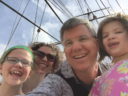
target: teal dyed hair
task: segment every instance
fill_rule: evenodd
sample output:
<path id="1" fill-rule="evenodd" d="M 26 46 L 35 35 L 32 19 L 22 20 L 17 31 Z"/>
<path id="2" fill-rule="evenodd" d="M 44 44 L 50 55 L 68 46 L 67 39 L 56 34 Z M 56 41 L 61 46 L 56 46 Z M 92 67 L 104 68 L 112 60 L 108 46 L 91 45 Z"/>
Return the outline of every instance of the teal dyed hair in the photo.
<path id="1" fill-rule="evenodd" d="M 29 47 L 22 45 L 17 45 L 19 46 L 14 46 L 10 48 L 6 51 L 4 52 L 0 60 L 0 64 L 4 64 L 2 63 L 6 60 L 5 59 L 9 53 L 13 51 L 15 49 L 23 49 L 30 53 L 33 59 L 34 59 L 34 56 L 32 51 Z"/>

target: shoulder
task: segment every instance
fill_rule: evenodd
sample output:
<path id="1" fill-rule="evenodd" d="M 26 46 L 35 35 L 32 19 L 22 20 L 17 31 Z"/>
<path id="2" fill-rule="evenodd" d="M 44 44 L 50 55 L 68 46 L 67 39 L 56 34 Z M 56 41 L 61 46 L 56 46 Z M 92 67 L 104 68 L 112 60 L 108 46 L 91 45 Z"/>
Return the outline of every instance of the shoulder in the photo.
<path id="1" fill-rule="evenodd" d="M 70 65 L 67 61 L 65 61 L 61 64 L 60 68 L 59 72 L 60 70 L 60 72 L 64 77 L 65 78 L 70 78 L 75 77 L 75 76 L 72 69 Z"/>
<path id="2" fill-rule="evenodd" d="M 49 96 L 73 96 L 73 93 L 71 88 L 67 82 L 62 78 L 59 76 L 55 74 L 48 74 L 44 80 L 39 84 L 37 88 L 36 88 L 31 92 L 29 92 L 27 96 L 32 96 L 32 94 L 34 94 L 36 95 L 34 96 L 39 96 L 37 95 L 36 94 L 41 94 L 41 96 L 46 96 L 44 95 Z"/>

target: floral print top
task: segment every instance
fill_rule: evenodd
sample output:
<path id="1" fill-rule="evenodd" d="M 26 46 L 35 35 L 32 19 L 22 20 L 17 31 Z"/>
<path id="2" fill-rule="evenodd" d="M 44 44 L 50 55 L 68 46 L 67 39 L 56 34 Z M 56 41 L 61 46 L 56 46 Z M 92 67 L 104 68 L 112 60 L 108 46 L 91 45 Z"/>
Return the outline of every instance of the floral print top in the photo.
<path id="1" fill-rule="evenodd" d="M 128 96 L 128 60 L 125 60 L 121 61 L 115 64 L 110 70 L 105 73 L 100 77 L 98 77 L 95 81 L 95 83 L 94 83 L 90 93 L 89 96 Z"/>

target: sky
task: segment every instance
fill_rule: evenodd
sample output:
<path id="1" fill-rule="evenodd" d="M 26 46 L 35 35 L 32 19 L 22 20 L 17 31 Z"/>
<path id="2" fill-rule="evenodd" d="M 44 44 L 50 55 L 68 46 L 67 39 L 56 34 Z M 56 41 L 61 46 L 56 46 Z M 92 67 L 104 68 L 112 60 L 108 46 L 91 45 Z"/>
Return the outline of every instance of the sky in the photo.
<path id="1" fill-rule="evenodd" d="M 9 43 L 9 45 L 8 47 L 15 45 L 24 45 L 22 44 L 28 45 L 28 43 L 32 42 L 33 32 L 35 32 L 34 37 L 34 41 L 47 42 L 54 42 L 57 40 L 54 40 L 48 35 L 41 31 L 39 32 L 41 33 L 37 34 L 37 27 L 35 27 L 30 23 L 23 18 L 22 18 L 14 12 L 1 3 L 0 4 L 0 30 L 1 28 L 0 37 L 0 51 L 2 52 L 5 48 L 8 43 L 9 40 L 11 36 L 11 33 L 15 33 L 14 34 Z M 34 22 L 36 10 L 36 0 L 31 0 L 28 5 L 25 11 L 23 10 L 24 9 L 26 5 L 28 0 L 4 0 L 4 2 L 5 2 L 12 7 L 17 10 L 21 13 L 24 11 L 24 16 L 25 16 L 30 19 L 30 20 Z M 59 31 L 59 29 L 62 24 L 60 22 L 53 13 L 47 6 L 46 9 L 43 20 L 42 25 L 41 25 L 43 29 L 48 32 L 54 36 L 56 35 L 57 39 L 59 39 L 59 34 L 56 34 L 56 31 Z M 36 21 L 36 24 L 40 25 L 41 17 L 44 9 L 45 8 L 41 7 L 46 5 L 42 2 L 40 2 L 39 5 L 37 14 L 38 14 Z M 24 1 L 22 3 L 22 5 L 20 1 Z M 18 7 L 21 6 L 21 8 Z"/>
<path id="2" fill-rule="evenodd" d="M 14 45 L 28 45 L 29 43 L 38 41 L 41 42 L 45 42 L 49 43 L 58 42 L 56 41 L 61 39 L 58 37 L 60 37 L 59 31 L 62 25 L 62 24 L 49 7 L 44 1 L 45 0 L 39 0 L 39 4 L 38 2 L 37 4 L 38 0 L 30 0 L 30 2 L 28 3 L 29 0 L 2 0 L 20 13 L 22 14 L 33 22 L 34 22 L 47 32 L 58 39 L 56 40 L 54 39 L 42 31 L 41 30 L 38 34 L 37 29 L 37 27 L 35 27 L 29 22 L 23 18 L 22 18 L 17 14 L 11 10 L 1 3 L 0 4 L 0 49 L 0 55 L 3 53 L 6 47 L 8 48 Z M 87 13 L 87 7 L 90 7 L 89 11 L 92 11 L 99 10 L 101 6 L 101 8 L 104 8 L 103 3 L 102 5 L 101 1 L 105 4 L 105 6 L 109 7 L 108 9 L 110 13 L 117 12 L 122 12 L 122 8 L 125 14 L 126 13 L 128 12 L 128 7 L 127 9 L 128 4 L 127 0 L 51 0 L 47 0 L 52 7 L 60 18 L 64 22 L 69 18 L 76 16 L 77 16 L 83 13 Z M 95 14 L 97 17 L 101 17 L 108 14 L 107 10 L 102 11 L 104 12 L 99 11 L 95 12 Z M 96 21 L 92 21 L 92 25 L 93 23 L 95 28 L 99 27 Z M 87 18 L 87 16 L 81 16 L 81 18 Z M 56 5 L 54 2 L 53 1 L 59 2 Z M 103 19 L 98 19 L 98 22 L 101 22 L 99 21 Z M 92 19 L 92 17 L 91 17 L 87 19 Z M 86 2 L 85 1 L 87 2 L 87 4 L 82 2 Z M 28 5 L 26 8 L 25 6 L 28 4 Z M 38 3 L 38 7 L 37 9 L 37 5 Z M 43 15 L 43 19 L 41 18 Z M 100 7 L 98 6 L 99 3 Z M 63 4 L 64 6 L 64 7 L 62 6 Z M 38 13 L 37 14 L 37 15 L 34 14 Z M 10 34 L 13 34 L 13 37 L 12 35 Z M 38 9 L 37 11 L 35 10 Z M 45 13 L 44 11 L 45 8 Z M 120 7 L 119 5 L 120 3 Z M 111 4 L 111 8 L 110 6 Z M 81 9 L 82 7 L 82 11 Z"/>

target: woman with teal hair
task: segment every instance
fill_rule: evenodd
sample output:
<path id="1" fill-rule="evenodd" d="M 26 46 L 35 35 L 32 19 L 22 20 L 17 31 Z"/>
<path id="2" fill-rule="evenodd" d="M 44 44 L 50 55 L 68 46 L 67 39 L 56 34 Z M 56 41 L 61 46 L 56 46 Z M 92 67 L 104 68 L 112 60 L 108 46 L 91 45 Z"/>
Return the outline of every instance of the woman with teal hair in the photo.
<path id="1" fill-rule="evenodd" d="M 33 59 L 34 57 L 32 53 L 31 49 L 25 46 L 16 46 L 12 47 L 5 52 L 3 54 L 0 60 L 0 72 L 2 76 L 3 79 L 2 80 L 0 88 L 0 96 L 12 96 L 19 95 L 23 94 L 22 87 L 23 83 L 26 81 L 30 74 L 33 64 Z"/>

